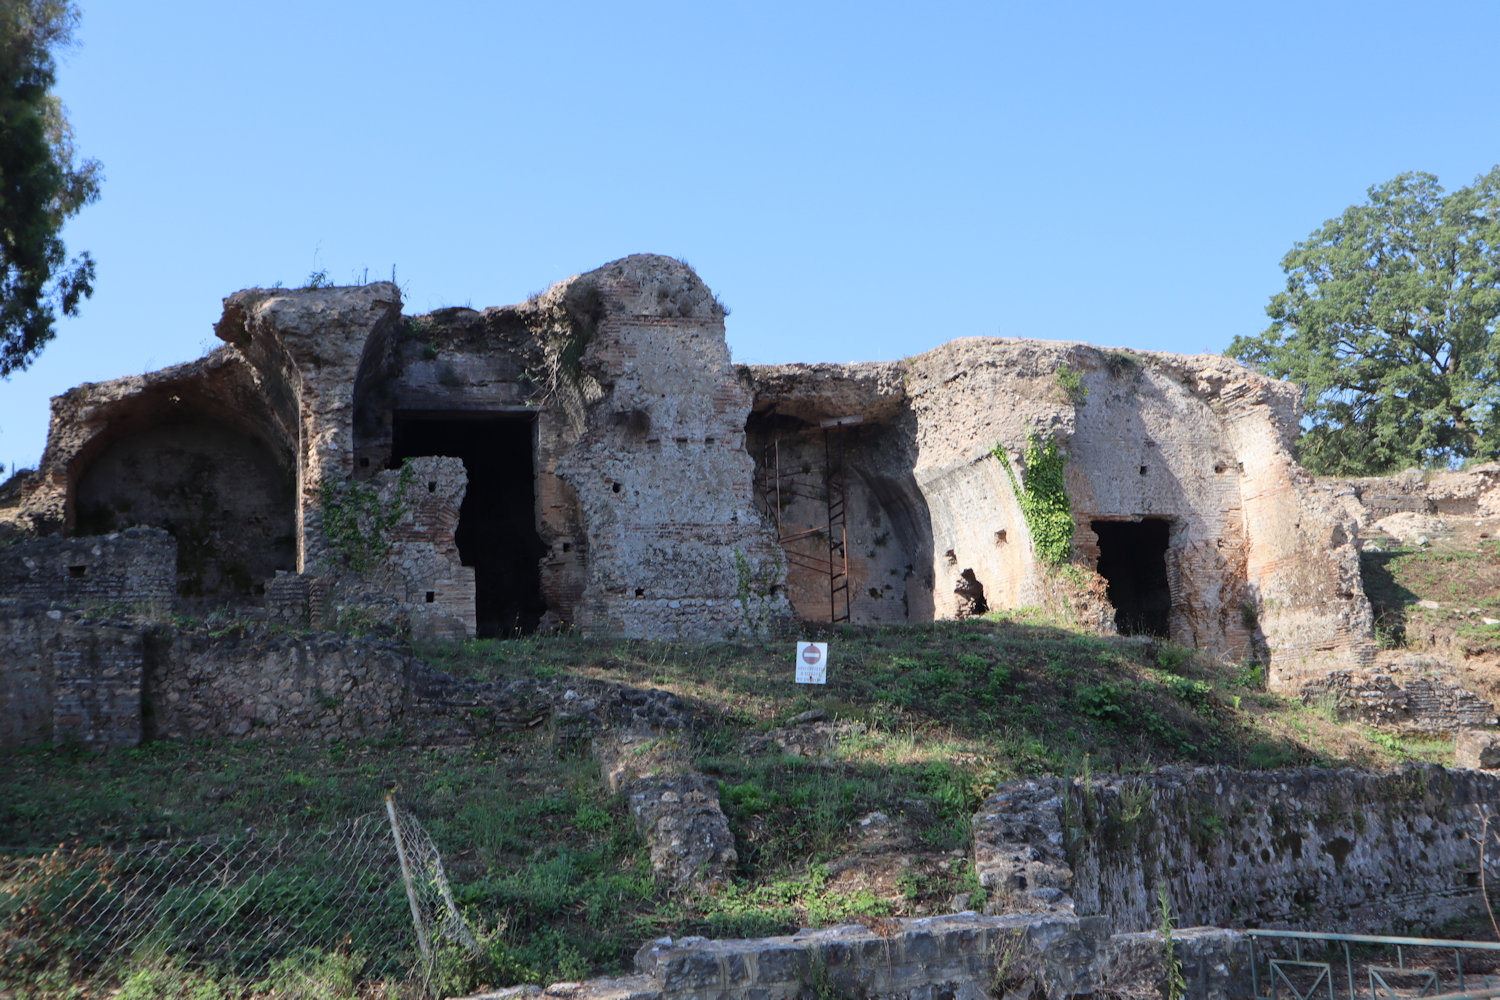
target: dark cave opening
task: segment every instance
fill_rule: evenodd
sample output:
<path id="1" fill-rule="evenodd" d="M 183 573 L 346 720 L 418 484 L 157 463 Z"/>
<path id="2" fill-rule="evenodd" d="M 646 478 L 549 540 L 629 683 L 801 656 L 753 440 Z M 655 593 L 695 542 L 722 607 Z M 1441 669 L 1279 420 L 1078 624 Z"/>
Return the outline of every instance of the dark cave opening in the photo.
<path id="1" fill-rule="evenodd" d="M 410 414 L 397 412 L 393 428 L 392 465 L 397 468 L 406 457 L 445 456 L 462 458 L 469 481 L 455 535 L 462 563 L 475 569 L 477 634 L 481 637 L 510 637 L 534 632 L 547 608 L 540 589 L 540 562 L 546 551 L 536 529 L 534 453 L 535 419 L 526 415 L 479 413 Z"/>
<path id="2" fill-rule="evenodd" d="M 1170 535 L 1170 523 L 1163 519 L 1145 519 L 1140 521 L 1093 521 L 1090 528 L 1097 534 L 1100 554 L 1097 569 L 1107 582 L 1107 598 L 1116 611 L 1115 624 L 1120 634 L 1170 638 L 1171 593 L 1166 568 L 1166 556 Z"/>

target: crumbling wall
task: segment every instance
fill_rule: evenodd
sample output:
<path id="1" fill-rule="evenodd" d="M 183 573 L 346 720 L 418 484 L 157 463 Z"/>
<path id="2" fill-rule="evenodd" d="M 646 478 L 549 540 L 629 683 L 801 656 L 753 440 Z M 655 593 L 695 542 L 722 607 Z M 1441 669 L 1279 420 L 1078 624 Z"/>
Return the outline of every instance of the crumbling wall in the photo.
<path id="1" fill-rule="evenodd" d="M 577 358 L 577 370 L 561 372 L 588 397 L 576 441 L 558 457 L 555 471 L 575 495 L 588 544 L 587 583 L 575 606 L 576 624 L 588 630 L 644 637 L 711 638 L 755 627 L 757 617 L 779 622 L 789 615 L 774 537 L 751 499 L 752 463 L 745 449 L 744 430 L 751 403 L 750 391 L 731 366 L 723 328 L 723 309 L 689 267 L 669 258 L 641 255 L 619 260 L 546 293 L 564 297 L 573 283 L 593 284 L 601 300 L 601 315 Z"/>
<path id="2" fill-rule="evenodd" d="M 1397 513 L 1482 518 L 1500 517 L 1500 463 L 1484 463 L 1461 470 L 1407 470 L 1393 476 L 1356 478 L 1320 477 L 1316 483 L 1334 498 L 1345 515 L 1356 522 L 1360 529 Z"/>
<path id="3" fill-rule="evenodd" d="M 1333 706 L 1340 720 L 1354 719 L 1381 727 L 1415 734 L 1451 736 L 1464 730 L 1495 724 L 1496 708 L 1466 688 L 1462 669 L 1434 656 L 1394 652 L 1381 653 L 1368 671 L 1335 670 L 1304 681 L 1298 692 L 1305 701 L 1321 700 Z"/>
<path id="4" fill-rule="evenodd" d="M 262 597 L 265 581 L 293 564 L 295 548 L 291 469 L 255 439 L 231 427 L 207 421 L 182 421 L 155 425 L 112 443 L 88 467 L 76 484 L 76 531 L 89 535 L 115 531 L 130 525 L 150 525 L 169 531 L 177 541 L 176 593 L 186 609 L 245 603 Z"/>
<path id="5" fill-rule="evenodd" d="M 51 742 L 73 741 L 90 747 L 135 746 L 141 739 L 141 687 L 145 656 L 143 634 L 139 629 L 78 619 L 55 608 L 19 601 L 0 601 L 0 722 L 0 750 Z"/>
<path id="6" fill-rule="evenodd" d="M 1480 908 L 1476 807 L 1500 794 L 1500 776 L 1478 771 L 1448 771 L 1434 765 L 1414 765 L 1389 774 L 1315 768 L 1268 772 L 1167 768 L 1139 777 L 1105 778 L 1090 782 L 1038 779 L 999 788 L 975 818 L 975 864 L 983 883 L 1002 893 L 1022 893 L 1062 911 L 1105 915 L 1123 932 L 1156 927 L 1156 886 L 1164 883 L 1182 923 L 1375 933 L 1423 931 Z"/>
<path id="7" fill-rule="evenodd" d="M 1059 589 L 1038 560 L 1006 464 L 1025 487 L 1024 453 L 1030 440 L 1054 438 L 1068 457 L 1065 474 L 1075 525 L 1073 557 L 1089 570 L 1098 567 L 1101 554 L 1094 523 L 1160 520 L 1168 526 L 1164 566 L 1171 595 L 1167 629 L 1171 639 L 1228 657 L 1271 659 L 1273 684 L 1293 684 L 1295 672 L 1356 663 L 1368 656 L 1371 617 L 1357 578 L 1357 555 L 1338 512 L 1315 492 L 1292 460 L 1289 443 L 1296 426 L 1295 390 L 1217 356 L 1184 357 L 1103 350 L 1078 344 L 972 338 L 954 341 L 895 366 L 891 377 L 871 366 L 775 366 L 750 369 L 757 396 L 751 441 L 790 448 L 791 466 L 817 467 L 819 441 L 795 436 L 789 418 L 810 429 L 832 409 L 819 397 L 881 413 L 879 446 L 857 449 L 851 511 L 864 504 L 907 531 L 899 551 L 875 564 L 886 573 L 903 557 L 910 561 L 903 603 L 907 621 L 962 616 L 983 608 L 1046 604 Z M 809 607 L 817 573 L 792 575 L 798 610 Z M 793 525 L 816 523 L 817 498 L 791 506 Z M 863 535 L 850 548 L 854 567 L 874 549 Z M 889 620 L 867 604 L 858 604 L 854 621 Z M 1081 594 L 1078 604 L 1092 623 L 1093 598 Z"/>
<path id="8" fill-rule="evenodd" d="M 1162 978 L 1164 945 L 1159 934 L 1111 934 L 1106 920 L 1068 915 L 985 916 L 969 912 L 941 916 L 904 919 L 874 918 L 857 925 L 802 930 L 793 935 L 756 939 L 662 938 L 647 944 L 636 953 L 634 975 L 541 986 L 522 986 L 474 995 L 469 1000 L 522 1000 L 563 995 L 579 1000 L 684 1000 L 709 996 L 731 1000 L 790 1000 L 811 996 L 851 996 L 880 1000 L 934 999 L 975 1000 L 991 997 L 1069 997 L 1099 995 L 1148 995 Z M 1249 939 L 1242 933 L 1211 928 L 1185 928 L 1173 933 L 1175 955 L 1185 984 L 1184 996 L 1199 1000 L 1250 1000 Z"/>
<path id="9" fill-rule="evenodd" d="M 153 528 L 129 528 L 122 532 L 78 538 L 48 536 L 18 539 L 0 546 L 0 592 L 5 598 L 70 606 L 104 603 L 158 610 L 171 607 L 176 590 L 177 543 L 167 532 Z"/>
<path id="10" fill-rule="evenodd" d="M 570 280 L 520 306 L 483 311 L 449 310 L 409 321 L 398 318 L 399 296 L 392 286 L 290 292 L 251 290 L 230 297 L 217 332 L 240 349 L 297 403 L 302 446 L 298 456 L 299 565 L 306 582 L 277 581 L 275 603 L 295 603 L 303 589 L 314 606 L 323 587 L 332 603 L 383 598 L 400 606 L 444 602 L 441 588 L 417 588 L 363 570 L 364 587 L 355 586 L 320 524 L 321 483 L 385 478 L 400 413 L 536 415 L 536 526 L 543 554 L 540 576 L 550 623 L 639 636 L 714 637 L 747 627 L 747 603 L 763 612 L 752 617 L 778 619 L 787 614 L 774 544 L 750 501 L 750 463 L 742 443 L 749 393 L 729 364 L 720 306 L 689 268 L 668 258 L 638 255 Z M 748 594 L 741 575 L 746 566 L 767 592 Z"/>
<path id="11" fill-rule="evenodd" d="M 965 337 L 908 360 L 907 395 L 915 420 L 915 477 L 926 499 L 932 525 L 931 561 L 924 571 L 933 582 L 933 617 L 954 617 L 965 608 L 970 574 L 992 608 L 1043 604 L 1045 593 L 1044 571 L 1035 561 L 1030 533 L 1004 466 L 991 451 L 998 444 L 1018 474 L 1023 473 L 1017 460 L 1032 432 L 1068 441 L 1074 426 L 1073 402 L 1056 382 L 1055 371 L 1073 355 L 1071 345 Z"/>
<path id="12" fill-rule="evenodd" d="M 825 423 L 840 427 L 847 541 L 850 605 L 855 621 L 925 620 L 1049 602 L 1060 592 L 1056 576 L 1038 563 L 1013 483 L 1029 438 L 1056 439 L 1069 454 L 1075 557 L 1087 570 L 1099 565 L 1098 523 L 1158 518 L 1170 525 L 1165 560 L 1171 638 L 1225 655 L 1267 658 L 1277 687 L 1368 659 L 1371 624 L 1348 527 L 1290 457 L 1297 416 L 1295 390 L 1221 358 L 1138 355 L 1063 343 L 971 338 L 892 364 L 733 369 L 724 343 L 723 308 L 686 264 L 639 254 L 567 280 L 517 306 L 403 318 L 396 287 L 248 290 L 227 298 L 217 334 L 232 345 L 200 363 L 61 397 L 55 454 L 31 487 L 36 522 L 77 520 L 75 491 L 88 464 L 120 437 L 100 430 L 114 417 L 150 413 L 153 428 L 178 406 L 205 417 L 243 410 L 241 421 L 221 424 L 267 446 L 293 469 L 297 576 L 276 575 L 267 598 L 274 616 L 291 619 L 354 600 L 419 615 L 432 603 L 446 620 L 462 619 L 463 574 L 426 566 L 353 582 L 321 523 L 324 488 L 389 477 L 403 420 L 505 419 L 534 433 L 530 462 L 535 532 L 517 530 L 515 566 L 472 563 L 483 574 L 539 574 L 528 622 L 637 636 L 710 637 L 763 628 L 790 615 L 825 616 L 828 499 L 817 490 Z M 126 464 L 136 451 L 169 452 L 138 434 L 96 472 L 111 487 L 84 492 L 137 507 Z M 754 481 L 785 466 L 812 472 L 807 494 L 779 503 Z M 250 579 L 282 565 L 240 566 L 244 540 L 221 528 L 210 533 L 228 554 L 215 579 Z M 1077 603 L 1089 620 L 1110 615 L 1086 594 Z M 802 533 L 802 543 L 778 545 L 777 514 L 784 535 Z M 207 493 L 256 494 L 221 482 Z M 770 444 L 784 445 L 784 463 L 765 458 Z M 190 529 L 188 556 L 205 548 Z"/>
<path id="13" fill-rule="evenodd" d="M 386 608 L 387 624 L 405 624 L 417 638 L 469 638 L 475 634 L 475 570 L 461 565 L 455 534 L 467 481 L 462 460 L 450 456 L 408 459 L 399 470 L 386 470 L 348 491 L 330 490 L 323 493 L 323 501 L 343 508 L 343 524 L 353 515 L 358 534 L 335 536 L 325 564 L 331 619 L 337 621 L 342 610 L 360 608 Z M 370 497 L 370 514 L 358 514 L 358 494 Z M 325 529 L 329 524 L 329 510 L 321 512 Z"/>
<path id="14" fill-rule="evenodd" d="M 99 535 L 138 524 L 164 528 L 178 540 L 177 595 L 190 607 L 242 602 L 257 597 L 264 581 L 292 561 L 291 448 L 253 370 L 237 350 L 226 346 L 197 361 L 141 376 L 80 386 L 53 400 L 48 446 L 39 467 L 23 488 L 19 520 L 35 531 Z"/>
<path id="15" fill-rule="evenodd" d="M 820 621 L 843 613 L 844 605 L 830 594 L 830 504 L 844 503 L 842 535 L 835 529 L 833 557 L 841 572 L 847 550 L 848 603 L 851 620 L 874 623 L 907 622 L 914 591 L 923 607 L 930 603 L 930 585 L 919 582 L 915 550 L 930 533 L 925 505 L 911 475 L 909 429 L 903 427 L 902 367 L 894 362 L 847 365 L 759 366 L 742 370 L 744 379 L 753 385 L 755 407 L 746 425 L 746 446 L 755 464 L 755 500 L 769 524 L 777 524 L 785 555 L 788 598 L 798 617 Z"/>
<path id="16" fill-rule="evenodd" d="M 214 333 L 240 351 L 255 368 L 272 412 L 291 411 L 295 416 L 297 523 L 297 571 L 315 572 L 322 568 L 329 550 L 319 522 L 319 493 L 323 481 L 348 481 L 355 471 L 355 390 L 362 369 L 380 368 L 378 360 L 366 364 L 367 349 L 378 359 L 400 318 L 400 293 L 392 283 L 378 283 L 356 288 L 301 289 L 247 289 L 228 297 Z"/>
<path id="17" fill-rule="evenodd" d="M 1171 592 L 1169 635 L 1174 641 L 1229 658 L 1243 658 L 1256 653 L 1255 613 L 1248 585 L 1239 457 L 1227 436 L 1219 413 L 1196 394 L 1191 368 L 1163 365 L 1156 356 L 1119 351 L 1088 351 L 1076 358 L 1087 394 L 1076 406 L 1076 429 L 1070 443 L 1069 484 L 1075 512 L 1094 521 L 1165 520 L 1170 529 L 1165 568 Z M 1097 536 L 1088 523 L 1079 523 L 1074 548 L 1093 566 L 1100 558 Z M 1212 366 L 1216 359 L 1192 359 L 1193 367 Z"/>
<path id="18" fill-rule="evenodd" d="M 53 399 L 47 446 L 37 469 L 22 488 L 22 518 L 33 531 L 50 533 L 76 529 L 79 512 L 75 488 L 99 456 L 116 444 L 136 438 L 160 426 L 207 422 L 222 425 L 254 440 L 278 457 L 290 457 L 297 430 L 283 421 L 285 414 L 268 405 L 265 383 L 239 350 L 225 346 L 198 360 L 154 372 L 101 383 L 84 383 Z"/>
<path id="19" fill-rule="evenodd" d="M 200 630 L 154 635 L 144 679 L 147 710 L 142 731 L 147 738 L 168 739 L 217 738 L 295 740 L 382 735 L 401 722 L 413 660 L 408 649 L 394 643 L 327 634 L 295 635 L 254 630 L 227 642 Z"/>

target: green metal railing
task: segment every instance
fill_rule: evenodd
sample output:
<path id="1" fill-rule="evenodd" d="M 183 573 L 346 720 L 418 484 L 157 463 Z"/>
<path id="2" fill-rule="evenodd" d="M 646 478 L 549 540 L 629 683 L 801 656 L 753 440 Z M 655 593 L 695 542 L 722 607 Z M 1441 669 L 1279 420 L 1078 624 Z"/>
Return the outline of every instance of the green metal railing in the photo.
<path id="1" fill-rule="evenodd" d="M 1249 929 L 1252 989 L 1255 1000 L 1337 1000 L 1367 996 L 1372 1000 L 1477 1000 L 1500 997 L 1500 974 L 1464 972 L 1464 956 L 1471 955 L 1471 968 L 1479 964 L 1500 965 L 1500 943 L 1376 935 L 1326 933 Z M 1354 948 L 1364 951 L 1385 950 L 1386 962 L 1378 962 L 1363 954 L 1356 958 Z M 1338 990 L 1335 963 L 1341 956 L 1345 989 Z M 1421 950 L 1420 961 L 1408 964 L 1412 951 Z M 1483 953 L 1495 957 L 1491 963 L 1482 963 L 1477 957 Z M 1264 953 L 1267 968 L 1262 978 L 1259 953 Z M 1452 960 L 1451 976 L 1446 974 L 1448 952 Z M 1389 964 L 1390 949 L 1395 951 L 1395 965 Z M 1309 952 L 1321 953 L 1322 957 L 1309 957 Z M 1282 957 L 1289 949 L 1292 957 Z"/>

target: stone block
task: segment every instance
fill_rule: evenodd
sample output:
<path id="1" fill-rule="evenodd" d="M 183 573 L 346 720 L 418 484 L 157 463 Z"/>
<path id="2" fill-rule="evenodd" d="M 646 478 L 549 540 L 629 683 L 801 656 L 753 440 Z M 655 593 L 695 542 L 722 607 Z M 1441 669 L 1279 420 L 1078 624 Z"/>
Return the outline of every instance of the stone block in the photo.
<path id="1" fill-rule="evenodd" d="M 1456 741 L 1455 754 L 1456 767 L 1472 769 L 1493 769 L 1500 768 L 1500 730 L 1492 729 L 1465 729 L 1459 731 Z"/>

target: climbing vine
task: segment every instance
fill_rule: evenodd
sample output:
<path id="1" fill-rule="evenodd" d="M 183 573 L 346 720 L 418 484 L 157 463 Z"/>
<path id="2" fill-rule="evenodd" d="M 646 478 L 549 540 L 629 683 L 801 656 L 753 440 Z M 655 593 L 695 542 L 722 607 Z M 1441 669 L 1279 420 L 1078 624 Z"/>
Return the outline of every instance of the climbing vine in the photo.
<path id="1" fill-rule="evenodd" d="M 409 460 L 403 463 L 397 478 L 394 494 L 389 501 L 383 500 L 373 482 L 323 480 L 319 490 L 323 531 L 330 544 L 356 572 L 364 572 L 379 563 L 391 550 L 387 535 L 406 513 L 405 493 L 415 476 Z"/>
<path id="2" fill-rule="evenodd" d="M 1037 555 L 1045 562 L 1057 565 L 1065 563 L 1071 558 L 1074 525 L 1064 474 L 1067 456 L 1050 435 L 1044 442 L 1034 430 L 1028 437 L 1027 447 L 1023 457 L 1025 484 L 1019 483 L 1002 445 L 998 441 L 991 451 L 1005 469 L 1029 529 Z"/>

